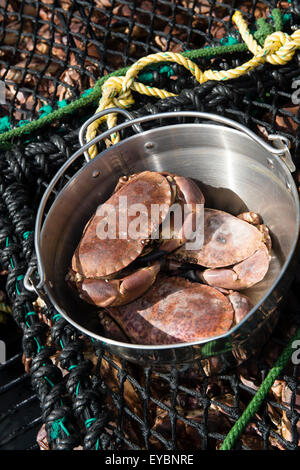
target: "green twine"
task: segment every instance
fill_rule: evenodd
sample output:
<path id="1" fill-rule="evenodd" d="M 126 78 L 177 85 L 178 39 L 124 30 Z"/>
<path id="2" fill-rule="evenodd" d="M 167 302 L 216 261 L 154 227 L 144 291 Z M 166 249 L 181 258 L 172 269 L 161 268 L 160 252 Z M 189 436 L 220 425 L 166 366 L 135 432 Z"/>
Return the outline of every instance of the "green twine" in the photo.
<path id="1" fill-rule="evenodd" d="M 96 418 L 94 417 L 92 418 L 90 418 L 85 421 L 85 424 L 86 428 L 89 428 L 92 423 L 96 421 Z M 95 450 L 98 450 L 99 448 L 99 439 L 97 439 L 95 447 Z"/>
<path id="2" fill-rule="evenodd" d="M 30 235 L 31 233 L 32 235 L 33 231 L 27 231 L 23 233 L 23 237 L 26 241 L 27 239 Z"/>
<path id="3" fill-rule="evenodd" d="M 68 103 L 67 102 L 64 98 L 63 100 L 57 102 L 58 109 L 59 108 L 61 108 L 67 106 Z"/>
<path id="4" fill-rule="evenodd" d="M 18 124 L 20 127 L 29 123 L 31 121 L 27 120 L 20 120 L 18 123 Z"/>
<path id="5" fill-rule="evenodd" d="M 5 247 L 6 246 L 7 248 L 10 244 L 9 237 L 6 237 Z M 15 266 L 14 265 L 13 259 L 11 257 L 10 259 L 10 263 L 12 268 L 14 269 Z"/>
<path id="6" fill-rule="evenodd" d="M 90 418 L 86 420 L 85 423 L 86 428 L 88 428 L 92 423 L 96 421 L 96 418 Z"/>
<path id="7" fill-rule="evenodd" d="M 18 296 L 19 294 L 20 296 L 20 291 L 18 287 L 18 282 L 24 279 L 24 275 L 18 275 L 16 279 L 15 288 Z M 45 347 L 42 345 L 40 345 L 36 337 L 34 337 L 34 339 L 37 345 L 37 353 L 38 353 Z M 6 237 L 5 245 L 7 248 L 10 244 L 10 242 L 9 237 Z M 12 269 L 15 269 L 14 263 L 12 258 L 10 258 L 10 262 Z M 25 316 L 25 321 L 27 317 L 27 316 L 36 313 L 29 311 Z M 30 326 L 28 322 L 26 320 L 26 324 L 30 329 Z M 26 233 L 30 234 L 31 232 L 26 232 L 22 235 L 24 236 Z"/>
<path id="8" fill-rule="evenodd" d="M 52 319 L 52 321 L 56 321 L 60 319 L 61 317 L 61 315 L 62 314 L 58 313 L 54 315 Z"/>
<path id="9" fill-rule="evenodd" d="M 282 17 L 282 19 L 283 23 L 284 23 L 288 22 L 291 18 L 291 14 L 284 14 Z"/>
<path id="10" fill-rule="evenodd" d="M 65 417 L 62 418 L 60 418 L 54 421 L 53 422 L 51 426 L 50 437 L 53 441 L 61 436 L 61 433 L 62 429 L 69 438 L 70 434 L 66 428 L 63 423 L 65 421 Z"/>
<path id="11" fill-rule="evenodd" d="M 151 82 L 151 81 L 153 78 L 153 74 L 150 70 L 149 72 L 145 72 L 140 74 L 139 79 L 142 83 L 147 83 Z"/>
<path id="12" fill-rule="evenodd" d="M 52 106 L 50 105 L 44 105 L 44 106 L 40 108 L 39 112 L 41 116 L 44 116 L 50 114 L 53 110 Z"/>
<path id="13" fill-rule="evenodd" d="M 38 314 L 34 311 L 30 311 L 26 313 L 25 318 L 27 318 L 27 317 L 32 315 L 36 315 Z"/>
<path id="14" fill-rule="evenodd" d="M 231 450 L 236 441 L 260 407 L 267 395 L 271 387 L 290 359 L 293 352 L 293 342 L 300 339 L 300 329 L 298 329 L 295 335 L 285 348 L 273 367 L 269 372 L 251 401 L 233 427 L 229 432 L 224 440 L 220 450 Z"/>
<path id="15" fill-rule="evenodd" d="M 5 116 L 0 119 L 0 132 L 4 132 L 9 130 L 10 129 L 10 125 L 9 118 L 8 116 Z"/>
<path id="16" fill-rule="evenodd" d="M 91 89 L 87 89 L 82 93 L 82 97 L 88 96 L 91 92 L 92 94 L 93 88 L 89 88 Z"/>
<path id="17" fill-rule="evenodd" d="M 173 75 L 174 75 L 174 71 L 173 70 L 170 66 L 166 65 L 162 67 L 161 67 L 159 71 L 160 71 L 161 74 L 166 73 L 168 76 L 169 77 Z"/>
<path id="18" fill-rule="evenodd" d="M 236 37 L 229 35 L 230 36 L 221 39 L 220 42 L 221 44 L 225 44 L 229 45 L 236 44 L 238 43 L 238 39 Z"/>
<path id="19" fill-rule="evenodd" d="M 25 275 L 19 275 L 16 280 L 16 290 L 18 295 L 20 295 L 20 292 L 18 288 L 18 284 L 17 283 L 22 280 L 23 280 L 24 276 Z"/>
<path id="20" fill-rule="evenodd" d="M 34 339 L 37 345 L 37 355 L 43 348 L 44 350 L 44 346 L 39 344 L 39 343 L 36 337 L 34 337 Z"/>
<path id="21" fill-rule="evenodd" d="M 54 387 L 54 383 L 46 376 L 44 376 L 44 379 L 53 387 Z"/>

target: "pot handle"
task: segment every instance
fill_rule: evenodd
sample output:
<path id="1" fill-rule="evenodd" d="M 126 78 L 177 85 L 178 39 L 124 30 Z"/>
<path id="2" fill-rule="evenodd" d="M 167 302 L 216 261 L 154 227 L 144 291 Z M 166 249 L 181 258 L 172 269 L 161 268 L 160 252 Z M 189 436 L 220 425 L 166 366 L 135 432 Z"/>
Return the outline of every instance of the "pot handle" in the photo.
<path id="1" fill-rule="evenodd" d="M 80 143 L 83 144 L 83 133 L 90 124 L 96 120 L 110 113 L 120 113 L 130 119 L 110 129 L 109 129 L 83 145 L 66 161 L 53 178 L 49 184 L 42 198 L 36 218 L 34 239 L 39 279 L 38 284 L 33 278 L 33 269 L 29 268 L 24 279 L 24 285 L 27 290 L 37 292 L 42 288 L 45 283 L 45 275 L 41 258 L 40 249 L 40 236 L 42 225 L 42 221 L 46 204 L 52 191 L 57 183 L 74 161 L 88 150 L 89 147 L 101 141 L 114 133 L 131 126 L 138 133 L 143 131 L 139 124 L 158 119 L 184 117 L 192 117 L 215 121 L 240 131 L 262 146 L 270 153 L 281 158 L 291 172 L 295 171 L 295 166 L 292 160 L 289 150 L 289 142 L 286 137 L 279 135 L 270 135 L 269 138 L 273 141 L 277 148 L 273 147 L 262 140 L 253 132 L 241 124 L 224 117 L 209 113 L 193 111 L 178 111 L 162 113 L 133 118 L 129 112 L 119 108 L 110 108 L 94 115 L 88 120 L 84 124 L 80 130 L 79 137 Z M 86 158 L 89 162 L 90 158 L 86 154 Z"/>
<path id="2" fill-rule="evenodd" d="M 85 142 L 84 141 L 84 134 L 87 128 L 95 121 L 106 115 L 106 114 L 117 113 L 123 114 L 126 117 L 131 121 L 135 120 L 134 119 L 131 113 L 128 112 L 128 111 L 121 108 L 111 108 L 98 113 L 97 113 L 90 118 L 84 123 L 80 129 L 79 134 L 79 141 L 81 146 L 83 146 Z M 137 124 L 132 124 L 133 129 L 136 133 L 140 133 L 144 130 Z M 86 161 L 89 162 L 91 159 L 87 151 L 84 152 L 84 153 Z"/>

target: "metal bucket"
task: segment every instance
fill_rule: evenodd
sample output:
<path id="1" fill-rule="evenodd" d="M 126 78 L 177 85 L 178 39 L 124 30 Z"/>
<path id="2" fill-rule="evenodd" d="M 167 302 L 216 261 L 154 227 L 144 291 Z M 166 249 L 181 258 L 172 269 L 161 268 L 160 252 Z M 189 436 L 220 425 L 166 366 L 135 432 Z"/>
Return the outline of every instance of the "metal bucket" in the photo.
<path id="1" fill-rule="evenodd" d="M 299 229 L 299 203 L 297 190 L 290 172 L 295 169 L 289 153 L 287 139 L 278 135 L 270 136 L 277 148 L 266 143 L 245 127 L 231 120 L 212 114 L 196 112 L 178 112 L 147 116 L 132 120 L 130 114 L 118 109 L 112 109 L 107 112 L 121 112 L 130 119 L 97 137 L 84 146 L 81 139 L 88 124 L 105 113 L 99 113 L 85 123 L 80 133 L 82 146 L 64 165 L 53 178 L 42 199 L 37 216 L 35 231 L 35 247 L 38 264 L 38 277 L 34 276 L 33 268 L 28 270 L 24 282 L 27 289 L 34 290 L 49 301 L 64 318 L 83 333 L 101 341 L 105 348 L 123 358 L 141 364 L 149 364 L 161 367 L 170 364 L 184 364 L 197 359 L 202 360 L 208 374 L 219 371 L 223 364 L 239 363 L 261 347 L 276 324 L 278 313 L 277 307 L 291 280 L 293 260 Z M 262 282 L 246 291 L 255 306 L 243 321 L 235 326 L 224 335 L 190 343 L 152 346 L 123 343 L 104 337 L 95 309 L 79 299 L 66 284 L 65 277 L 73 253 L 80 239 L 84 226 L 99 205 L 109 197 L 119 177 L 144 170 L 167 171 L 198 180 L 206 198 L 206 206 L 227 211 L 235 215 L 245 210 L 258 212 L 270 229 L 273 242 L 272 258 L 268 274 Z M 45 218 L 44 214 L 47 202 L 55 187 L 78 157 L 87 152 L 88 147 L 112 133 L 133 125 L 136 134 L 109 148 L 87 163 L 71 178 L 59 192 Z M 181 117 L 206 120 L 202 123 L 174 124 L 143 131 L 140 126 L 147 120 Z"/>

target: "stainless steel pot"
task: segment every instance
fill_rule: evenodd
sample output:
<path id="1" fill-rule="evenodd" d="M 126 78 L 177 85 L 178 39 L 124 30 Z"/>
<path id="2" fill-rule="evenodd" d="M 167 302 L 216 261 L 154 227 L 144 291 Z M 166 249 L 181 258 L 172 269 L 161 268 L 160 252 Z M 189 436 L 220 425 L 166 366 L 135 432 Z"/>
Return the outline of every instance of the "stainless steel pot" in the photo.
<path id="1" fill-rule="evenodd" d="M 106 112 L 121 112 L 130 119 L 102 134 L 89 143 L 82 145 L 84 131 L 91 122 L 106 113 L 99 113 L 86 122 L 80 133 L 81 148 L 65 163 L 52 180 L 43 197 L 37 215 L 35 231 L 35 247 L 38 264 L 38 281 L 34 275 L 32 268 L 28 270 L 24 282 L 27 289 L 35 291 L 46 298 L 64 318 L 83 333 L 101 341 L 108 350 L 131 361 L 158 366 L 186 363 L 201 358 L 208 374 L 220 369 L 222 363 L 240 362 L 256 351 L 266 340 L 276 323 L 278 314 L 277 307 L 291 280 L 293 260 L 299 229 L 299 203 L 297 190 L 290 172 L 295 169 L 289 153 L 287 139 L 278 135 L 270 136 L 277 148 L 263 141 L 252 132 L 238 123 L 217 115 L 197 112 L 183 112 L 165 113 L 133 119 L 128 113 L 118 109 L 112 109 Z M 65 277 L 73 253 L 81 237 L 83 228 L 99 204 L 108 198 L 118 179 L 122 175 L 146 170 L 160 171 L 164 170 L 197 179 L 206 195 L 206 207 L 213 207 L 236 214 L 247 209 L 260 213 L 271 231 L 274 244 L 270 269 L 265 279 L 246 292 L 255 306 L 244 320 L 222 336 L 190 343 L 154 346 L 123 343 L 102 336 L 99 322 L 94 309 L 79 299 L 66 285 Z M 87 150 L 91 144 L 98 142 L 110 134 L 133 125 L 136 134 L 109 148 L 87 163 L 71 178 L 59 192 L 45 217 L 44 213 L 50 196 L 57 184 L 67 173 L 71 165 L 84 153 L 88 161 Z M 141 125 L 147 121 L 175 117 L 186 117 L 205 120 L 205 123 L 176 124 L 156 128 L 143 132 Z"/>

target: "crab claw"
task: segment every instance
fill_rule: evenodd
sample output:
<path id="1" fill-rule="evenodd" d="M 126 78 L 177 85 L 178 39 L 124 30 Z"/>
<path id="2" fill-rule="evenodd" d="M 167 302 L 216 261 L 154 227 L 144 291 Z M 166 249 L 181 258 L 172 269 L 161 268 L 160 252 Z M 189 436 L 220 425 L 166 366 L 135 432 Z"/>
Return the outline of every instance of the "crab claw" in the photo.
<path id="1" fill-rule="evenodd" d="M 228 297 L 233 307 L 235 316 L 235 322 L 236 324 L 241 322 L 246 316 L 250 311 L 252 309 L 253 305 L 248 297 L 239 293 L 240 292 L 233 292 L 228 294 Z"/>
<path id="2" fill-rule="evenodd" d="M 142 268 L 125 277 L 122 279 L 114 279 L 110 280 L 87 278 L 75 283 L 80 293 L 80 297 L 87 302 L 100 307 L 115 306 L 123 305 L 132 301 L 144 294 L 151 286 L 153 284 L 160 269 L 159 263 L 156 263 L 150 266 Z"/>
<path id="3" fill-rule="evenodd" d="M 220 288 L 238 290 L 248 288 L 261 281 L 265 276 L 268 270 L 270 261 L 270 257 L 268 249 L 262 242 L 261 246 L 254 254 L 243 261 L 231 267 L 227 268 L 205 269 L 200 275 L 201 280 L 207 284 Z"/>

